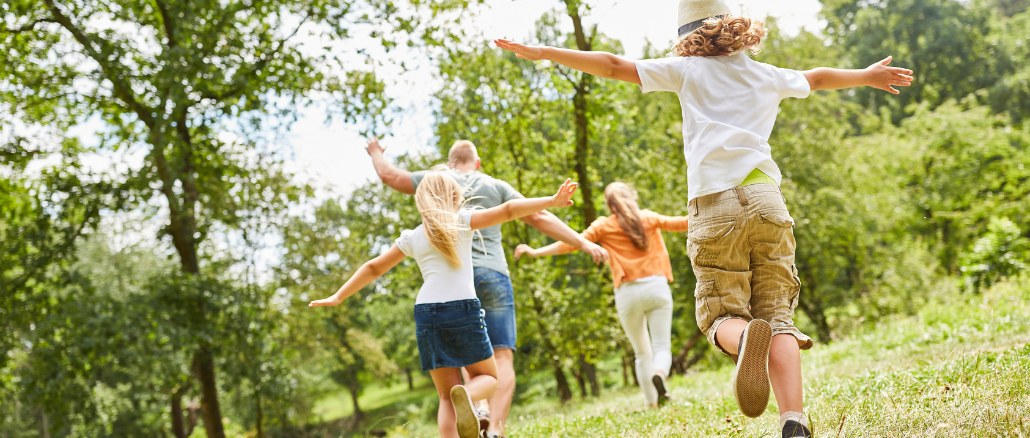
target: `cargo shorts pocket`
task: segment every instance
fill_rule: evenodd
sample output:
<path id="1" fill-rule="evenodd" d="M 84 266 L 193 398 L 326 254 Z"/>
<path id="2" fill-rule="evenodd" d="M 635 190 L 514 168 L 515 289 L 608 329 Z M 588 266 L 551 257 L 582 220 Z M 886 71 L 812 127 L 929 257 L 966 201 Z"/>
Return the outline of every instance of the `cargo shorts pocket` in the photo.
<path id="1" fill-rule="evenodd" d="M 794 286 L 790 302 L 790 308 L 791 314 L 797 308 L 799 301 L 801 287 L 801 283 L 798 271 L 795 264 L 791 264 L 791 271 L 792 277 L 794 281 Z"/>
<path id="2" fill-rule="evenodd" d="M 699 280 L 695 289 L 695 315 L 698 326 L 701 331 L 707 333 L 716 319 L 720 317 L 723 313 L 722 303 L 717 291 L 715 280 Z"/>
<path id="3" fill-rule="evenodd" d="M 705 220 L 697 221 L 691 224 L 688 234 L 688 238 L 690 243 L 698 245 L 713 242 L 730 234 L 736 227 L 736 216 L 725 216 Z"/>
<path id="4" fill-rule="evenodd" d="M 758 213 L 760 216 L 763 223 L 770 223 L 785 228 L 792 228 L 796 223 L 786 210 L 769 210 Z"/>

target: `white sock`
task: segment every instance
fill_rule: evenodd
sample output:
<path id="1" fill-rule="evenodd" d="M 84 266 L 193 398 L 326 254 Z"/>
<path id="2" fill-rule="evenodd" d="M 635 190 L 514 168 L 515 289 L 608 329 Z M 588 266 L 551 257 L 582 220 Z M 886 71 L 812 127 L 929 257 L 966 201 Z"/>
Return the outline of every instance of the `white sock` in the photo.
<path id="1" fill-rule="evenodd" d="M 808 427 L 807 418 L 802 412 L 791 411 L 787 411 L 779 416 L 780 424 L 781 429 L 788 420 L 794 420 L 806 427 Z"/>

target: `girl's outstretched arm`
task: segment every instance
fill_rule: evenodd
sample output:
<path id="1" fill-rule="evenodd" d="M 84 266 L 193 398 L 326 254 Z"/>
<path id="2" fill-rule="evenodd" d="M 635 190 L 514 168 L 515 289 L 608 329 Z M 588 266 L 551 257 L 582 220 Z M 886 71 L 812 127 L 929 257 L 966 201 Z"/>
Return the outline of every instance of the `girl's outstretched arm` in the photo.
<path id="1" fill-rule="evenodd" d="M 894 86 L 910 86 L 913 80 L 913 70 L 889 66 L 892 60 L 892 55 L 888 57 L 863 69 L 840 69 L 821 67 L 806 71 L 804 74 L 809 83 L 811 90 L 830 90 L 868 86 L 886 91 L 896 95 L 900 93 Z"/>
<path id="2" fill-rule="evenodd" d="M 688 230 L 689 226 L 688 222 L 689 218 L 686 216 L 666 216 L 655 213 L 656 221 L 658 228 L 665 231 L 684 232 Z"/>
<path id="3" fill-rule="evenodd" d="M 515 260 L 519 260 L 524 255 L 528 256 L 532 258 L 565 254 L 573 252 L 577 249 L 568 245 L 562 245 L 561 242 L 556 242 L 537 249 L 535 249 L 526 244 L 520 244 L 515 248 L 514 255 Z"/>
<path id="4" fill-rule="evenodd" d="M 391 248 L 381 255 L 366 262 L 351 276 L 339 290 L 328 298 L 311 301 L 308 307 L 336 306 L 387 272 L 401 262 L 405 256 L 395 243 Z"/>
<path id="5" fill-rule="evenodd" d="M 548 197 L 516 199 L 511 200 L 490 209 L 473 211 L 470 218 L 470 228 L 475 229 L 485 228 L 516 219 L 553 207 L 566 207 L 573 204 L 571 197 L 578 187 L 578 183 L 573 182 L 567 178 L 555 195 Z"/>
<path id="6" fill-rule="evenodd" d="M 589 74 L 609 79 L 615 79 L 640 85 L 641 81 L 634 62 L 607 52 L 588 52 L 543 46 L 529 46 L 503 39 L 498 39 L 493 42 L 500 48 L 513 52 L 520 58 L 531 60 L 549 60 Z"/>

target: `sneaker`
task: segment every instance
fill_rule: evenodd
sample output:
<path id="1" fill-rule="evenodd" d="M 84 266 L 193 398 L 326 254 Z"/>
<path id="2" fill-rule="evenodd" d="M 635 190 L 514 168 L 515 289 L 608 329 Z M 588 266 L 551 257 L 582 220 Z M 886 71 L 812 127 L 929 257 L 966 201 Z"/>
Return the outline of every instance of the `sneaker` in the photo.
<path id="1" fill-rule="evenodd" d="M 473 407 L 473 403 L 467 390 L 463 385 L 454 385 L 450 391 L 450 396 L 455 413 L 457 430 L 460 438 L 480 438 L 480 422 L 476 411 Z"/>
<path id="2" fill-rule="evenodd" d="M 795 420 L 787 420 L 784 425 L 782 431 L 782 438 L 811 438 L 812 436 L 811 432 L 806 426 Z"/>
<path id="3" fill-rule="evenodd" d="M 665 379 L 659 374 L 655 374 L 652 378 L 652 382 L 656 388 L 658 396 L 657 400 L 658 406 L 663 406 L 669 402 L 670 398 L 667 391 L 665 383 Z"/>
<path id="4" fill-rule="evenodd" d="M 747 327 L 742 334 L 739 349 L 739 355 L 733 380 L 734 392 L 741 412 L 748 417 L 758 417 L 764 412 L 768 404 L 770 393 L 770 382 L 768 372 L 768 358 L 772 333 L 771 327 L 768 322 L 760 319 L 754 319 L 748 323 Z"/>
<path id="5" fill-rule="evenodd" d="M 483 438 L 489 438 L 488 431 L 490 424 L 489 412 L 485 411 L 481 409 L 476 409 L 476 414 L 478 418 L 480 431 L 480 436 Z"/>

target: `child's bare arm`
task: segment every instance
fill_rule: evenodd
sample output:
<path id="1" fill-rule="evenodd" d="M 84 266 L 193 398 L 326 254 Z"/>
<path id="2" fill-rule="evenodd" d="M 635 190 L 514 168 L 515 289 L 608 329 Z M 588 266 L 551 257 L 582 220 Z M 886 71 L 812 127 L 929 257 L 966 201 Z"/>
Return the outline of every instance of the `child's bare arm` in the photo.
<path id="1" fill-rule="evenodd" d="M 634 62 L 607 52 L 588 52 L 543 46 L 529 46 L 502 39 L 498 39 L 494 41 L 497 46 L 505 50 L 511 51 L 521 58 L 532 60 L 546 59 L 589 74 L 609 79 L 615 79 L 640 85 L 641 81 Z"/>
<path id="2" fill-rule="evenodd" d="M 558 255 L 574 252 L 576 248 L 569 245 L 562 245 L 561 242 L 555 242 L 537 249 L 535 249 L 525 244 L 519 244 L 514 251 L 514 256 L 515 260 L 519 260 L 524 255 L 534 258 L 538 257 Z"/>
<path id="3" fill-rule="evenodd" d="M 812 90 L 829 90 L 868 86 L 886 91 L 892 94 L 900 94 L 894 86 L 910 86 L 913 79 L 912 70 L 889 66 L 892 56 L 888 57 L 863 69 L 840 69 L 821 67 L 803 72 Z"/>
<path id="4" fill-rule="evenodd" d="M 548 197 L 516 199 L 508 201 L 496 207 L 484 210 L 473 211 L 470 220 L 470 227 L 474 229 L 481 229 L 509 221 L 553 207 L 566 207 L 572 205 L 571 197 L 577 188 L 579 183 L 572 182 L 571 179 L 566 179 L 555 195 Z"/>
<path id="5" fill-rule="evenodd" d="M 351 276 L 339 290 L 328 298 L 311 301 L 308 307 L 336 306 L 387 272 L 401 262 L 405 256 L 395 243 L 390 249 L 381 255 L 366 262 Z"/>

